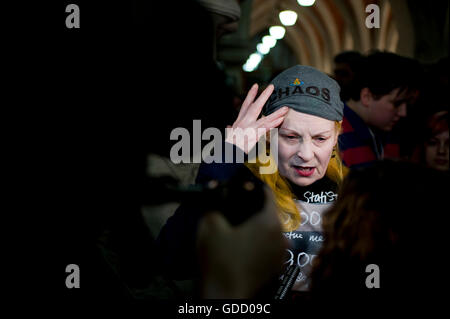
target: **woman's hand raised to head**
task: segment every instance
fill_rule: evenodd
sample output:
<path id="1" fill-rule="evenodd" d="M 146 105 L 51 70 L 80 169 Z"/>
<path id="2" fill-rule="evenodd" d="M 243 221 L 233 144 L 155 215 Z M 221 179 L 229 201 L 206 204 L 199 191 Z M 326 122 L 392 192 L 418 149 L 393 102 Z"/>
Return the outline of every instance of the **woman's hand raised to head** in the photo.
<path id="1" fill-rule="evenodd" d="M 266 117 L 258 118 L 264 105 L 274 90 L 274 85 L 269 85 L 255 101 L 258 91 L 258 85 L 254 84 L 248 93 L 242 105 L 237 118 L 233 125 L 227 129 L 226 142 L 233 144 L 242 149 L 247 154 L 257 143 L 262 136 L 266 134 L 267 131 L 280 125 L 283 121 L 289 107 L 283 107 Z"/>

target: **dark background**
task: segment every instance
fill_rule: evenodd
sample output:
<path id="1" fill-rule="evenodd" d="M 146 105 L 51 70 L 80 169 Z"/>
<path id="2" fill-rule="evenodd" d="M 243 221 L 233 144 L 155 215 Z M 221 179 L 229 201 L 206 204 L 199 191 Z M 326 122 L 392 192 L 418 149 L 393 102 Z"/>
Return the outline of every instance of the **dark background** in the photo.
<path id="1" fill-rule="evenodd" d="M 240 62 L 231 62 L 230 56 L 219 56 L 226 69 L 222 72 L 213 66 L 211 31 L 206 25 L 212 24 L 207 15 L 191 8 L 189 1 L 179 1 L 176 6 L 167 1 L 148 1 L 142 6 L 133 1 L 78 1 L 81 11 L 81 29 L 67 29 L 64 22 L 67 15 L 65 8 L 71 1 L 16 2 L 5 4 L 2 14 L 7 25 L 3 30 L 5 75 L 7 79 L 3 85 L 5 97 L 6 158 L 12 162 L 7 171 L 13 174 L 9 189 L 16 192 L 14 197 L 4 193 L 12 203 L 5 215 L 17 220 L 17 227 L 5 242 L 13 254 L 3 262 L 10 267 L 4 278 L 12 281 L 13 290 L 7 292 L 25 303 L 41 300 L 51 304 L 60 302 L 73 303 L 85 294 L 105 300 L 118 289 L 108 275 L 97 269 L 96 254 L 92 249 L 92 241 L 97 234 L 99 224 L 105 219 L 121 220 L 123 211 L 134 212 L 123 222 L 133 224 L 133 216 L 138 213 L 146 152 L 168 154 L 168 135 L 172 128 L 180 126 L 187 127 L 201 114 L 208 126 L 222 127 L 232 122 L 234 113 L 229 108 L 234 95 L 241 95 L 252 81 L 267 81 L 267 75 L 278 68 L 274 59 L 261 73 L 242 75 L 243 79 L 231 83 L 243 83 L 240 87 L 224 85 L 242 64 L 253 49 L 256 36 L 242 40 L 247 46 L 240 50 Z M 448 53 L 448 42 L 442 42 L 437 30 L 448 24 L 448 2 L 439 2 L 438 8 L 447 8 L 447 17 L 436 20 L 436 26 L 426 26 L 441 9 L 424 9 L 425 4 L 407 1 L 413 16 L 416 41 L 415 56 L 428 63 L 437 59 L 429 52 Z M 67 290 L 65 286 L 65 265 L 76 263 L 81 267 L 81 284 L 87 288 Z M 169 10 L 177 23 L 169 23 L 161 13 Z M 143 267 L 151 263 L 151 256 L 132 256 L 141 259 Z M 128 239 L 131 245 L 140 243 L 137 235 Z M 426 40 L 431 33 L 436 34 L 437 40 Z M 224 38 L 223 49 L 233 40 Z M 197 36 L 187 38 L 188 30 Z"/>

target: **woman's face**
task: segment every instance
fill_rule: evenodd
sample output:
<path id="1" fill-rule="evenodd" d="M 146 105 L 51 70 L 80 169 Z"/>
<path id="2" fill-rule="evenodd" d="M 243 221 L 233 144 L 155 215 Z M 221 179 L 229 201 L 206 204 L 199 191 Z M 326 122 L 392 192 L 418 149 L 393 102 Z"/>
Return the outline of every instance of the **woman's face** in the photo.
<path id="1" fill-rule="evenodd" d="M 335 128 L 335 122 L 319 117 L 298 112 L 290 108 L 279 130 L 278 155 L 278 167 L 281 175 L 285 177 L 292 182 L 300 186 L 307 186 L 322 178 L 326 172 L 328 164 L 332 154 L 333 148 L 336 144 L 338 135 Z"/>
<path id="2" fill-rule="evenodd" d="M 449 131 L 447 130 L 436 135 L 426 142 L 425 147 L 425 158 L 427 165 L 435 169 L 442 170 L 444 171 L 449 170 Z"/>

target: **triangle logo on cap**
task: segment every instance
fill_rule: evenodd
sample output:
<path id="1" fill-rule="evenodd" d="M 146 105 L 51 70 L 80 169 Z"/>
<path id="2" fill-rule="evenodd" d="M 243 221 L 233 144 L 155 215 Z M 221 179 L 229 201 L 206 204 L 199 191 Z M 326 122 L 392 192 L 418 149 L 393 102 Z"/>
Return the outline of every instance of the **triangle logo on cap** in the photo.
<path id="1" fill-rule="evenodd" d="M 304 84 L 304 82 L 299 80 L 297 77 L 294 82 L 289 85 L 294 86 L 298 86 Z"/>

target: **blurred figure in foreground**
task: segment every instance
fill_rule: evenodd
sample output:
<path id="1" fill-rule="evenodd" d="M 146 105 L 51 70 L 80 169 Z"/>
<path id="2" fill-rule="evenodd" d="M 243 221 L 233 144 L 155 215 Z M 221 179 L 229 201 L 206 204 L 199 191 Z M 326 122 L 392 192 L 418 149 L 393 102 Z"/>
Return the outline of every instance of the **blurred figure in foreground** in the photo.
<path id="1" fill-rule="evenodd" d="M 403 301 L 417 306 L 429 296 L 437 292 L 437 287 L 445 275 L 442 262 L 443 244 L 442 238 L 445 215 L 444 206 L 448 192 L 448 175 L 407 162 L 384 161 L 364 170 L 352 170 L 344 182 L 336 205 L 325 214 L 323 224 L 325 239 L 321 250 L 315 261 L 312 274 L 312 294 L 320 300 L 339 302 L 346 300 L 355 304 L 360 301 L 380 307 L 391 299 L 394 306 L 404 305 Z M 378 280 L 378 288 L 372 288 L 367 268 L 370 264 L 379 267 Z"/>
<path id="2" fill-rule="evenodd" d="M 285 251 L 289 244 L 281 232 L 281 226 L 276 211 L 275 200 L 267 187 L 265 193 L 266 197 L 263 210 L 242 224 L 234 227 L 220 212 L 210 212 L 199 222 L 197 238 L 197 251 L 201 273 L 200 296 L 208 299 L 251 298 L 256 296 L 265 288 L 272 283 L 281 270 Z"/>

